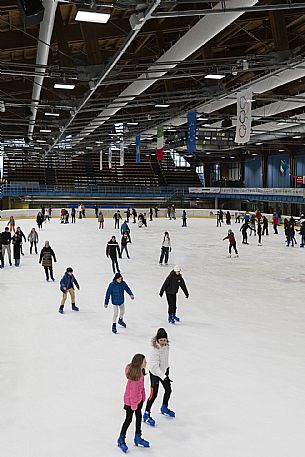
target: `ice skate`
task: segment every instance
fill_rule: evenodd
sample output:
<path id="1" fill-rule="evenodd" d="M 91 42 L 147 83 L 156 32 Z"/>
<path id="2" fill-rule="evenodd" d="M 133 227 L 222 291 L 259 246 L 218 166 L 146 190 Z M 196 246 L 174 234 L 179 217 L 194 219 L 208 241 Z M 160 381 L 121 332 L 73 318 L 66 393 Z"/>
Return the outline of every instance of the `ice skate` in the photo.
<path id="1" fill-rule="evenodd" d="M 168 319 L 168 323 L 173 324 L 175 324 L 175 321 L 172 315 L 169 315 Z"/>
<path id="2" fill-rule="evenodd" d="M 143 422 L 144 422 L 148 424 L 151 426 L 155 426 L 155 421 L 152 417 L 151 419 L 150 413 L 145 411 L 143 415 Z"/>
<path id="3" fill-rule="evenodd" d="M 239 255 L 237 254 L 233 257 L 238 258 L 239 258 Z"/>
<path id="4" fill-rule="evenodd" d="M 173 319 L 177 322 L 180 322 L 180 318 L 175 315 L 173 315 Z"/>
<path id="5" fill-rule="evenodd" d="M 74 304 L 72 304 L 72 310 L 75 311 L 79 311 L 79 308 Z"/>
<path id="6" fill-rule="evenodd" d="M 144 440 L 141 436 L 141 434 L 135 434 L 134 442 L 135 446 L 139 446 L 140 445 L 144 447 L 150 447 L 150 445 L 148 441 Z"/>
<path id="7" fill-rule="evenodd" d="M 118 447 L 125 453 L 127 453 L 128 449 L 128 448 L 125 441 L 125 437 L 121 436 L 118 439 Z"/>
<path id="8" fill-rule="evenodd" d="M 117 324 L 113 323 L 112 327 L 112 331 L 115 335 L 117 332 L 117 330 L 116 325 Z"/>
<path id="9" fill-rule="evenodd" d="M 230 253 L 227 257 L 227 258 L 231 258 L 231 254 Z"/>
<path id="10" fill-rule="evenodd" d="M 162 405 L 161 409 L 161 413 L 164 415 L 175 418 L 175 412 L 174 412 L 167 407 L 169 406 L 163 405 Z"/>
<path id="11" fill-rule="evenodd" d="M 64 307 L 62 306 L 60 306 L 59 311 L 60 314 L 63 314 L 64 312 Z"/>
<path id="12" fill-rule="evenodd" d="M 125 328 L 127 327 L 126 323 L 122 320 L 124 319 L 119 318 L 118 323 L 120 325 Z"/>

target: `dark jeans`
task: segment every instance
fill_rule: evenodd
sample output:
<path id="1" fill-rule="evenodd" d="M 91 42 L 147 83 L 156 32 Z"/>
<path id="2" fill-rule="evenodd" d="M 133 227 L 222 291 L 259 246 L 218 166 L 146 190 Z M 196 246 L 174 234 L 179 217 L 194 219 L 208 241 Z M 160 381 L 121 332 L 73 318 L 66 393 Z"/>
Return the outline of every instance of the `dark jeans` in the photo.
<path id="1" fill-rule="evenodd" d="M 45 273 L 47 281 L 48 279 L 49 281 L 49 275 L 50 273 L 50 278 L 53 280 L 54 279 L 53 274 L 53 270 L 52 266 L 44 266 Z"/>
<path id="2" fill-rule="evenodd" d="M 236 243 L 232 244 L 229 244 L 229 253 L 231 256 L 232 247 L 237 255 L 238 255 L 238 252 L 236 247 Z"/>
<path id="3" fill-rule="evenodd" d="M 71 223 L 75 223 L 75 215 L 71 214 Z"/>
<path id="4" fill-rule="evenodd" d="M 221 228 L 221 221 L 218 217 L 217 219 L 217 227 L 220 226 Z"/>
<path id="5" fill-rule="evenodd" d="M 247 241 L 248 237 L 247 236 L 247 232 L 242 231 L 242 237 L 243 235 L 242 243 L 247 244 Z"/>
<path id="6" fill-rule="evenodd" d="M 158 377 L 150 373 L 151 386 L 150 395 L 147 402 L 145 410 L 146 411 L 150 413 L 151 409 L 152 406 L 158 394 L 159 385 L 160 381 L 164 389 L 163 403 L 161 404 L 168 406 L 169 400 L 172 392 L 170 382 L 168 378 L 166 380 L 162 380 Z"/>
<path id="7" fill-rule="evenodd" d="M 118 263 L 117 257 L 111 257 L 112 265 L 113 273 L 120 272 L 119 266 Z"/>
<path id="8" fill-rule="evenodd" d="M 261 244 L 261 240 L 262 234 L 261 232 L 259 233 L 258 234 L 258 243 Z"/>
<path id="9" fill-rule="evenodd" d="M 167 300 L 168 304 L 168 312 L 169 316 L 172 315 L 176 315 L 176 294 L 170 294 L 166 293 Z"/>
<path id="10" fill-rule="evenodd" d="M 0 244 L 0 257 L 1 267 L 4 267 L 4 260 L 2 254 L 2 247 Z"/>
<path id="11" fill-rule="evenodd" d="M 273 226 L 274 230 L 274 234 L 278 234 L 277 226 L 275 223 Z"/>
<path id="12" fill-rule="evenodd" d="M 127 258 L 131 258 L 129 257 L 129 253 L 128 250 L 127 245 L 125 246 L 121 246 L 121 256 L 122 258 L 123 254 L 124 249 L 126 252 Z"/>
<path id="13" fill-rule="evenodd" d="M 32 254 L 33 244 L 35 247 L 35 253 L 38 254 L 37 249 L 37 242 L 35 242 L 31 241 L 30 244 L 30 254 Z"/>
<path id="14" fill-rule="evenodd" d="M 183 218 L 182 221 L 182 226 L 185 227 L 187 226 L 187 222 L 186 218 Z"/>
<path id="15" fill-rule="evenodd" d="M 163 259 L 165 259 L 165 264 L 169 263 L 168 262 L 169 254 L 169 247 L 162 247 L 161 249 L 161 253 L 159 261 L 160 265 L 161 264 L 163 263 Z"/>
<path id="16" fill-rule="evenodd" d="M 264 236 L 266 232 L 266 235 L 269 235 L 268 230 L 268 226 L 263 226 L 263 228 L 262 235 Z"/>
<path id="17" fill-rule="evenodd" d="M 115 223 L 114 227 L 115 229 L 118 228 L 119 230 L 119 219 L 116 220 L 115 218 Z"/>
<path id="18" fill-rule="evenodd" d="M 135 412 L 136 419 L 136 434 L 141 434 L 142 409 L 143 403 L 144 402 L 140 402 L 137 407 L 136 412 L 132 410 L 130 406 L 126 405 L 125 404 L 124 408 L 126 412 L 126 417 L 121 429 L 120 436 L 121 436 L 125 437 L 128 429 L 132 421 L 133 413 Z"/>

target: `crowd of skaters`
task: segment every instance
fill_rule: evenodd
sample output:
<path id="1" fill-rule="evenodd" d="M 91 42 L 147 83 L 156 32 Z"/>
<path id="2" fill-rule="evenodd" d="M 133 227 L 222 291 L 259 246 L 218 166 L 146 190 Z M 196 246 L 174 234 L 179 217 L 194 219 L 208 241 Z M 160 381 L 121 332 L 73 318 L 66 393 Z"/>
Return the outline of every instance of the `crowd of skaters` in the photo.
<path id="1" fill-rule="evenodd" d="M 151 389 L 151 394 L 146 404 L 143 416 L 141 411 L 145 400 L 144 377 L 146 365 L 145 355 L 136 354 L 126 368 L 127 385 L 124 397 L 124 407 L 126 415 L 117 443 L 123 452 L 127 452 L 126 434 L 134 412 L 136 417 L 136 431 L 134 440 L 135 446 L 149 447 L 150 443 L 142 438 L 141 426 L 142 420 L 150 426 L 155 426 L 155 421 L 151 416 L 151 410 L 158 393 L 160 383 L 164 389 L 164 394 L 161 409 L 161 413 L 173 418 L 176 414 L 167 407 L 171 394 L 171 381 L 169 377 L 169 342 L 165 328 L 159 328 L 152 340 L 152 351 L 149 370 Z M 132 244 L 129 223 L 129 219 L 134 223 L 138 222 L 138 227 L 147 227 L 146 213 L 138 212 L 133 208 L 125 211 L 126 217 L 124 221 L 118 209 L 113 216 L 115 229 L 119 229 L 121 236 L 121 247 L 116 240 L 116 235 L 112 236 L 106 247 L 106 255 L 111 258 L 114 277 L 107 289 L 105 297 L 105 308 L 107 308 L 110 300 L 113 306 L 112 333 L 117 334 L 117 324 L 124 328 L 127 327 L 124 317 L 125 313 L 124 296 L 126 292 L 134 300 L 134 294 L 124 280 L 119 269 L 118 258 L 121 258 L 124 252 L 129 260 L 128 242 Z M 12 266 L 10 245 L 13 244 L 15 265 L 20 266 L 20 254 L 24 255 L 22 248 L 22 243 L 30 242 L 30 255 L 38 253 L 39 231 L 43 229 L 43 224 L 52 217 L 52 209 L 49 207 L 47 214 L 43 207 L 36 215 L 37 230 L 33 227 L 26 238 L 19 225 L 15 231 L 15 221 L 12 215 L 0 238 L 1 246 L 1 267 L 4 267 L 4 258 L 6 253 Z M 190 296 L 188 291 L 179 266 L 175 266 L 165 280 L 160 290 L 160 298 L 165 293 L 168 305 L 168 322 L 174 324 L 181 320 L 176 314 L 177 305 L 176 298 L 180 287 L 186 296 Z M 60 288 L 62 295 L 59 311 L 60 315 L 64 313 L 64 305 L 69 294 L 73 311 L 79 311 L 75 297 L 75 288 L 81 289 L 72 268 L 68 267 L 60 281 Z M 44 267 L 46 281 L 55 281 L 53 269 L 53 265 L 56 261 L 56 255 L 49 242 L 45 240 L 45 246 L 41 249 L 38 262 Z M 160 264 L 168 264 L 171 247 L 169 232 L 165 232 L 161 246 Z M 102 211 L 95 207 L 95 214 L 99 224 L 99 228 L 104 228 L 104 217 Z M 69 212 L 63 208 L 60 212 L 60 223 L 69 223 Z M 149 220 L 153 221 L 153 216 L 158 217 L 159 208 L 155 207 L 149 209 Z M 78 210 L 78 217 L 81 219 L 86 217 L 84 205 L 79 205 Z M 72 207 L 71 214 L 71 222 L 75 223 L 76 210 Z M 182 215 L 182 226 L 186 228 L 186 210 Z M 176 219 L 172 204 L 169 219 Z"/>

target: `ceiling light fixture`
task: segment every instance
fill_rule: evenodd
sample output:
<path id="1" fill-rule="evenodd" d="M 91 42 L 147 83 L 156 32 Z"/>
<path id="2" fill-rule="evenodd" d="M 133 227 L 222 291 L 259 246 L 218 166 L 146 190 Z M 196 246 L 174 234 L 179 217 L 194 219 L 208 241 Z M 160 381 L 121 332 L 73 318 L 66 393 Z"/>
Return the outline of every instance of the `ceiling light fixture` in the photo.
<path id="1" fill-rule="evenodd" d="M 169 104 L 155 104 L 155 108 L 166 108 L 170 106 Z"/>
<path id="2" fill-rule="evenodd" d="M 51 116 L 58 117 L 61 115 L 59 113 L 47 112 L 45 112 L 45 116 Z"/>
<path id="3" fill-rule="evenodd" d="M 69 90 L 73 90 L 75 88 L 75 84 L 58 83 L 55 83 L 53 87 L 55 88 L 53 89 L 60 89 Z"/>
<path id="4" fill-rule="evenodd" d="M 138 124 L 138 122 L 127 122 L 127 125 L 133 126 L 137 126 Z"/>
<path id="5" fill-rule="evenodd" d="M 277 151 L 281 152 L 285 152 L 285 149 L 280 149 Z"/>
<path id="6" fill-rule="evenodd" d="M 264 143 L 260 142 L 258 142 L 254 144 L 258 145 L 262 145 Z"/>
<path id="7" fill-rule="evenodd" d="M 76 15 L 75 17 L 75 21 L 85 22 L 102 23 L 107 23 L 110 17 L 109 13 L 98 12 L 94 11 L 83 11 L 79 10 Z"/>
<path id="8" fill-rule="evenodd" d="M 224 78 L 225 76 L 226 75 L 216 74 L 209 74 L 207 75 L 203 78 L 208 79 L 212 79 L 219 80 Z"/>
<path id="9" fill-rule="evenodd" d="M 296 135 L 291 138 L 295 139 L 300 139 L 301 137 L 301 135 Z"/>
<path id="10" fill-rule="evenodd" d="M 50 133 L 51 131 L 51 129 L 40 129 L 40 132 L 43 133 Z"/>

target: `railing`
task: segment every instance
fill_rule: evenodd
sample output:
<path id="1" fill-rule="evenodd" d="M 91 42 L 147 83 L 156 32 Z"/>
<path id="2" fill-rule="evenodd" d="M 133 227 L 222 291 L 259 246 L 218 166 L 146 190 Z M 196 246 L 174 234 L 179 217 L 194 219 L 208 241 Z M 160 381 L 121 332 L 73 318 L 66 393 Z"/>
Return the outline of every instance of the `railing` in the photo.
<path id="1" fill-rule="evenodd" d="M 235 188 L 237 187 L 230 188 L 226 187 L 226 188 L 213 187 L 209 188 L 199 187 L 188 187 L 189 193 L 196 194 L 219 194 L 252 195 L 280 195 L 291 196 L 304 197 L 304 193 L 305 189 L 301 188 Z"/>
<path id="2" fill-rule="evenodd" d="M 174 194 L 181 195 L 188 194 L 188 186 L 165 186 L 167 187 L 154 186 L 101 186 L 87 185 L 74 187 L 39 185 L 27 185 L 23 183 L 21 184 L 4 184 L 0 185 L 0 197 L 10 196 L 45 195 L 59 195 L 63 196 L 74 195 L 82 195 L 86 196 L 95 195 L 132 195 L 139 196 L 152 195 L 168 197 Z"/>

